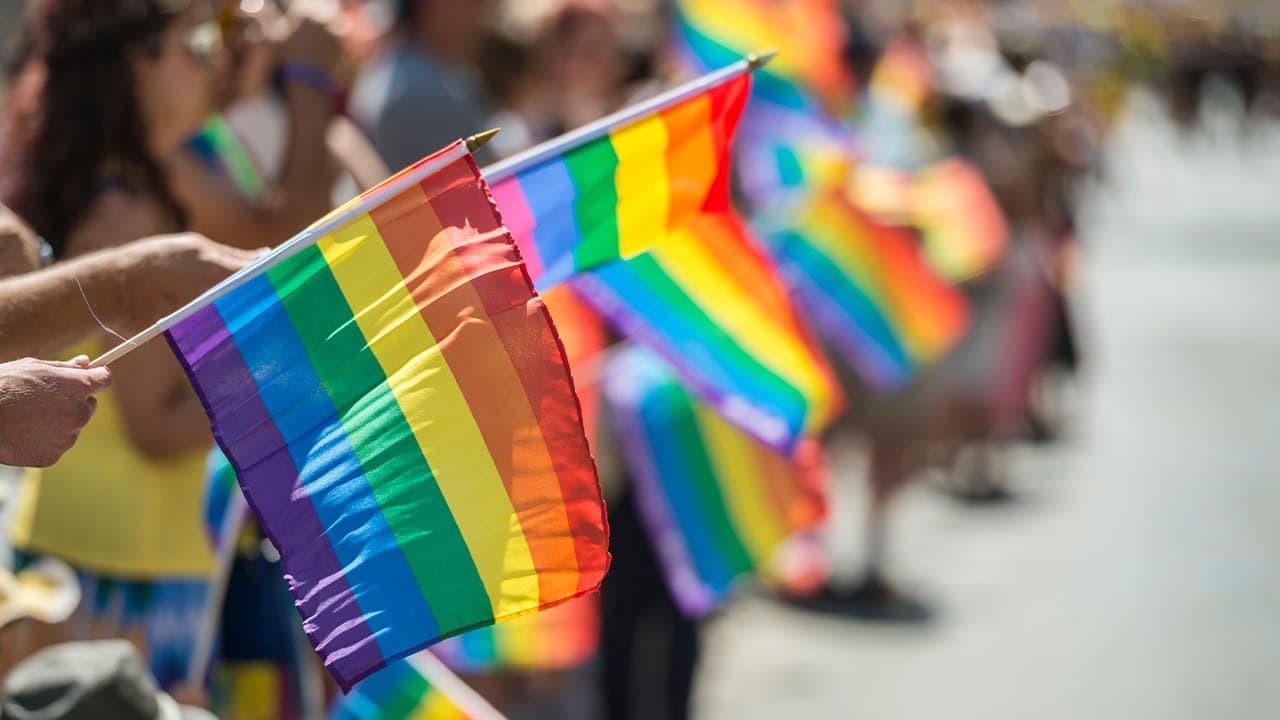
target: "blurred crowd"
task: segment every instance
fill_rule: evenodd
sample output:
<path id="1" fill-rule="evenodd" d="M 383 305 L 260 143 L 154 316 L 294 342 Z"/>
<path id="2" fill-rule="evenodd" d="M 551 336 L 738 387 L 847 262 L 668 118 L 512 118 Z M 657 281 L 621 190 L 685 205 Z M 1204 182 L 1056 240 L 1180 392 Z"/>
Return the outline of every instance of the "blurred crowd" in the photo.
<path id="1" fill-rule="evenodd" d="M 0 37 L 5 59 L 0 105 L 0 463 L 27 470 L 13 492 L 0 490 L 12 556 L 0 581 L 0 717 L 154 717 L 205 708 L 224 719 L 323 717 L 336 692 L 308 647 L 272 547 L 252 526 L 237 530 L 222 594 L 210 593 L 219 551 L 207 501 L 208 418 L 164 343 L 142 346 L 106 370 L 88 362 L 285 240 L 343 200 L 456 139 L 498 126 L 503 132 L 479 153 L 482 165 L 583 125 L 691 75 L 672 39 L 675 7 L 657 0 L 0 0 Z M 974 308 L 971 327 L 955 348 L 904 388 L 884 393 L 842 370 L 851 408 L 828 439 L 863 438 L 868 458 L 866 477 L 835 473 L 833 481 L 866 487 L 870 501 L 856 586 L 817 581 L 775 590 L 781 601 L 876 622 L 927 621 L 928 605 L 896 586 L 885 563 L 895 494 L 922 475 L 973 503 L 998 501 L 1009 493 L 1005 450 L 1015 440 L 1051 441 L 1062 431 L 1064 396 L 1087 356 L 1070 313 L 1080 250 L 1076 221 L 1080 183 L 1100 169 L 1099 157 L 1134 85 L 1156 91 L 1179 124 L 1191 131 L 1208 81 L 1235 86 L 1252 116 L 1280 115 L 1280 7 L 1273 3 L 1082 0 L 851 0 L 835 4 L 852 105 L 837 112 L 857 129 L 859 164 L 842 183 L 862 207 L 892 222 L 901 176 L 952 158 L 975 170 L 994 199 L 1009 247 L 977 272 L 952 279 Z M 609 504 L 616 562 L 598 603 L 549 624 L 540 642 L 579 644 L 542 664 L 454 668 L 510 717 L 685 717 L 697 674 L 700 619 L 685 617 L 672 600 L 604 429 L 595 442 Z M 23 714 L 56 686 L 75 698 L 64 714 Z M 749 177 L 738 190 L 743 205 L 755 202 Z M 907 112 L 887 112 L 886 92 Z"/>

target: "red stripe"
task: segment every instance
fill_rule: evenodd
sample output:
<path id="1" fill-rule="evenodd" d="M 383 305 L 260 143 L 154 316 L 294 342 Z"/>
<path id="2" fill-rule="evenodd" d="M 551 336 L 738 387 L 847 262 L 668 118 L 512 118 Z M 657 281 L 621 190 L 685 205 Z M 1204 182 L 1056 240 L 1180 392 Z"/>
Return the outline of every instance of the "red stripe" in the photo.
<path id="1" fill-rule="evenodd" d="M 608 533 L 595 465 L 585 440 L 581 413 L 565 353 L 542 299 L 532 292 L 524 264 L 513 264 L 495 272 L 492 256 L 498 246 L 491 243 L 465 243 L 454 248 L 504 345 L 519 377 L 552 460 L 573 537 L 579 575 L 578 593 L 596 589 L 608 567 L 607 539 Z M 495 208 L 483 202 L 474 192 L 446 195 L 451 187 L 471 180 L 470 157 L 459 163 L 425 180 L 423 185 L 444 227 L 472 227 L 481 234 L 501 230 Z M 514 244 L 509 237 L 511 257 L 515 257 Z M 511 273 L 521 273 L 522 279 L 511 278 Z M 533 314 L 541 314 L 540 321 L 532 321 Z"/>
<path id="2" fill-rule="evenodd" d="M 731 142 L 750 90 L 750 72 L 744 74 L 714 89 L 710 93 L 712 108 L 712 137 L 715 144 L 718 172 L 703 209 L 710 212 L 731 211 L 729 183 L 731 178 L 730 165 Z"/>

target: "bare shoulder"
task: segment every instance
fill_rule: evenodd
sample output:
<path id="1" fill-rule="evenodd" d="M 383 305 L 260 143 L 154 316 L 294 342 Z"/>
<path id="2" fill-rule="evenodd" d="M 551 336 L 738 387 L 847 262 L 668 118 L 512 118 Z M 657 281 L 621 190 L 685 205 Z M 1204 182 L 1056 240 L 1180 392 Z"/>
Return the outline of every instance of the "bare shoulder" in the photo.
<path id="1" fill-rule="evenodd" d="M 69 238 L 68 246 L 70 255 L 78 255 L 124 244 L 143 238 L 159 234 L 174 232 L 180 229 L 172 215 L 160 201 L 148 194 L 124 190 L 111 189 L 100 194 Z"/>

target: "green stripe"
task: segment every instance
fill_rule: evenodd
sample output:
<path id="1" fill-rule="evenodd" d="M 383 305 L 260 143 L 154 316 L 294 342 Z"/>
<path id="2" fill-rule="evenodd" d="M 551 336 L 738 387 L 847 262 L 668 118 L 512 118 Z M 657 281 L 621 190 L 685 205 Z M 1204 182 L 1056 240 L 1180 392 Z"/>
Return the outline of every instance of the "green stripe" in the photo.
<path id="1" fill-rule="evenodd" d="M 320 380 L 333 403 L 380 508 L 442 632 L 492 620 L 492 606 L 469 551 L 447 503 L 378 362 L 361 331 L 320 249 L 311 245 L 267 272 Z M 387 551 L 386 547 L 371 547 L 370 552 Z"/>
<path id="2" fill-rule="evenodd" d="M 617 214 L 618 197 L 615 179 L 618 159 L 609 137 L 605 137 L 573 150 L 566 155 L 565 161 L 576 190 L 574 212 L 580 235 L 580 242 L 573 250 L 576 268 L 592 268 L 619 258 L 619 234 Z"/>
<path id="3" fill-rule="evenodd" d="M 769 388 L 772 392 L 770 406 L 787 415 L 798 410 L 800 417 L 805 417 L 808 409 L 808 399 L 799 388 L 765 366 L 743 348 L 739 341 L 710 316 L 707 309 L 696 303 L 662 266 L 662 260 L 654 254 L 647 254 L 628 261 L 642 282 L 667 305 L 664 311 L 678 313 L 693 325 L 698 337 L 706 339 L 708 347 L 721 363 L 738 368 L 739 372 L 747 375 L 758 389 Z M 661 328 L 664 324 L 662 315 L 650 313 L 651 320 Z M 788 408 L 777 408 L 771 401 L 776 397 L 790 404 Z"/>
<path id="4" fill-rule="evenodd" d="M 750 571 L 754 566 L 749 553 L 738 534 L 728 513 L 727 502 L 721 491 L 719 476 L 707 452 L 707 444 L 696 421 L 696 410 L 690 394 L 681 389 L 679 393 L 672 393 L 668 400 L 672 408 L 668 413 L 669 429 L 681 450 L 694 493 L 707 526 L 711 531 L 720 555 L 732 569 L 741 572 Z"/>
<path id="5" fill-rule="evenodd" d="M 390 720 L 399 720 L 410 717 L 414 711 L 426 701 L 433 690 L 428 681 L 413 669 L 407 661 L 401 660 L 398 663 L 404 666 L 404 674 L 397 678 L 391 696 L 386 698 L 371 698 L 378 702 L 381 712 L 380 717 Z"/>

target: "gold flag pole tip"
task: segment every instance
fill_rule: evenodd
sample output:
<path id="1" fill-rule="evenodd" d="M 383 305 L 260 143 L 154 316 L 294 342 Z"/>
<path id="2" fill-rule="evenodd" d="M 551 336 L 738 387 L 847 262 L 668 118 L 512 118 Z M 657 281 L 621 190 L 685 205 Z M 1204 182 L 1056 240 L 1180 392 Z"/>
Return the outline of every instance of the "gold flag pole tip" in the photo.
<path id="1" fill-rule="evenodd" d="M 484 146 L 501 131 L 501 128 L 495 128 L 470 136 L 465 141 L 468 151 L 475 152 Z"/>
<path id="2" fill-rule="evenodd" d="M 749 65 L 753 70 L 764 66 L 778 54 L 778 49 L 772 49 L 759 53 L 751 53 L 745 57 Z"/>

